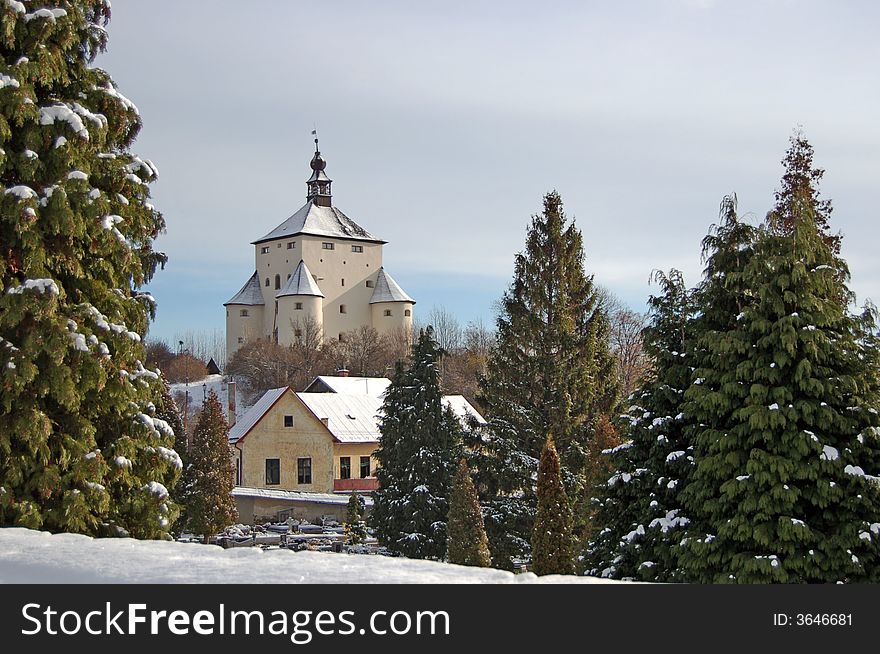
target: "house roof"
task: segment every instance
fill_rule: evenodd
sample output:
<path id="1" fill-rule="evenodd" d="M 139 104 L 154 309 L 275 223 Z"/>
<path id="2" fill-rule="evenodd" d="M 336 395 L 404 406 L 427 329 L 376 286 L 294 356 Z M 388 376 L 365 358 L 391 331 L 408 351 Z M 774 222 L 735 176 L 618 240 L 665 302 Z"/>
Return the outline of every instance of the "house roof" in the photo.
<path id="1" fill-rule="evenodd" d="M 319 206 L 310 200 L 295 213 L 267 234 L 252 243 L 257 244 L 267 241 L 303 234 L 382 243 L 386 242 L 373 235 L 352 220 L 336 207 Z"/>
<path id="2" fill-rule="evenodd" d="M 328 376 L 317 376 L 305 390 L 306 393 L 329 393 L 366 394 L 382 398 L 391 382 L 386 378 Z"/>
<path id="3" fill-rule="evenodd" d="M 255 271 L 237 294 L 223 305 L 225 306 L 237 304 L 240 305 L 264 305 L 262 290 L 260 286 L 258 273 Z"/>
<path id="4" fill-rule="evenodd" d="M 229 431 L 228 439 L 231 444 L 236 443 L 248 433 L 287 391 L 291 391 L 289 387 L 281 387 L 283 388 L 272 389 L 266 392 L 236 423 Z"/>
<path id="5" fill-rule="evenodd" d="M 304 261 L 301 260 L 283 288 L 276 295 L 276 297 L 291 296 L 312 296 L 325 297 L 321 291 Z"/>
<path id="6" fill-rule="evenodd" d="M 231 492 L 232 497 L 248 497 L 277 499 L 295 502 L 308 502 L 328 504 L 347 504 L 350 498 L 349 494 L 337 494 L 321 493 L 276 489 L 259 488 L 236 486 Z M 372 506 L 372 498 L 367 494 L 362 495 L 366 506 Z"/>
<path id="7" fill-rule="evenodd" d="M 383 401 L 377 396 L 362 394 L 320 393 L 297 393 L 297 397 L 307 406 L 312 413 L 322 421 L 326 420 L 326 428 L 336 440 L 343 443 L 378 442 L 381 435 L 378 423 L 378 417 Z"/>
<path id="8" fill-rule="evenodd" d="M 453 411 L 462 421 L 466 421 L 468 418 L 472 417 L 476 419 L 477 423 L 486 425 L 486 421 L 483 417 L 469 402 L 463 395 L 446 395 L 441 399 L 445 404 L 451 407 Z"/>
<path id="9" fill-rule="evenodd" d="M 385 302 L 406 302 L 415 304 L 415 300 L 408 296 L 392 277 L 381 267 L 378 272 L 374 291 L 370 300 L 370 304 Z"/>

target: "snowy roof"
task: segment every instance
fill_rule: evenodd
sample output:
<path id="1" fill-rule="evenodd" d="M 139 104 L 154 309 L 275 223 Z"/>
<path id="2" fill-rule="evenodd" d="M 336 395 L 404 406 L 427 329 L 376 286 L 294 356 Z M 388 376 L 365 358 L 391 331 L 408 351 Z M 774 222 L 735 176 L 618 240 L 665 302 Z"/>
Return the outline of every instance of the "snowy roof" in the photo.
<path id="1" fill-rule="evenodd" d="M 264 305 L 264 302 L 259 280 L 258 273 L 255 271 L 237 294 L 227 302 L 223 306 L 236 304 L 245 305 Z"/>
<path id="2" fill-rule="evenodd" d="M 294 214 L 270 232 L 252 243 L 258 244 L 266 241 L 303 234 L 385 243 L 386 242 L 371 234 L 357 224 L 336 207 L 329 207 L 321 206 L 309 201 Z"/>
<path id="3" fill-rule="evenodd" d="M 324 297 L 307 266 L 303 260 L 301 260 L 283 288 L 276 295 L 276 297 L 305 295 L 306 296 L 313 296 Z"/>
<path id="4" fill-rule="evenodd" d="M 480 413 L 472 406 L 464 396 L 460 395 L 446 395 L 442 397 L 444 404 L 451 407 L 454 413 L 463 421 L 470 417 L 474 417 L 479 424 L 486 424 L 486 421 Z"/>
<path id="5" fill-rule="evenodd" d="M 253 497 L 318 503 L 327 504 L 347 504 L 350 498 L 349 494 L 337 494 L 321 493 L 276 489 L 271 489 L 236 486 L 231 492 L 232 497 Z M 372 498 L 364 494 L 363 498 L 367 506 L 372 506 Z"/>
<path id="6" fill-rule="evenodd" d="M 236 443 L 248 433 L 280 398 L 289 390 L 289 387 L 281 387 L 283 388 L 272 389 L 268 391 L 238 420 L 234 426 L 230 429 L 228 439 L 231 444 Z"/>
<path id="7" fill-rule="evenodd" d="M 308 393 L 323 393 L 366 394 L 381 398 L 391 383 L 390 379 L 384 378 L 358 377 L 324 376 L 318 376 L 304 391 Z"/>
<path id="8" fill-rule="evenodd" d="M 327 428 L 335 439 L 342 443 L 367 442 L 378 442 L 381 435 L 377 418 L 382 405 L 382 399 L 374 395 L 333 393 L 297 393 L 297 395 L 316 417 L 322 420 L 326 419 Z"/>
<path id="9" fill-rule="evenodd" d="M 415 304 L 415 300 L 408 296 L 390 275 L 381 266 L 375 284 L 375 288 L 370 301 L 370 304 L 385 302 L 406 302 Z"/>

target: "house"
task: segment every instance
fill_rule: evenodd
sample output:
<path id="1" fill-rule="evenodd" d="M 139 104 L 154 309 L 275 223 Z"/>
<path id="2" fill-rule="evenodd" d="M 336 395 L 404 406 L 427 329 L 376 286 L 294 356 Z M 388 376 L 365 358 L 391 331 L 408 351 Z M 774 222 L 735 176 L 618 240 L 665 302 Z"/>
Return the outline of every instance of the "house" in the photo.
<path id="1" fill-rule="evenodd" d="M 238 293 L 225 303 L 226 319 L 227 357 L 231 358 L 235 351 L 250 339 L 266 337 L 286 346 L 297 342 L 316 330 L 324 340 L 344 340 L 345 334 L 366 325 L 374 328 L 381 334 L 411 331 L 414 300 L 406 293 L 383 267 L 383 247 L 387 242 L 370 233 L 332 204 L 331 181 L 325 173 L 326 163 L 319 151 L 316 137 L 305 205 L 276 227 L 251 243 L 255 249 L 255 270 Z"/>
<path id="2" fill-rule="evenodd" d="M 321 376 L 315 379 L 304 392 L 297 393 L 288 387 L 269 390 L 230 429 L 229 442 L 233 452 L 236 488 L 233 492 L 242 518 L 273 518 L 284 512 L 295 517 L 313 520 L 325 515 L 335 515 L 337 520 L 343 519 L 348 496 L 354 491 L 368 493 L 377 489 L 375 452 L 381 436 L 378 419 L 389 380 L 384 378 L 344 377 Z M 482 416 L 461 395 L 449 395 L 442 398 L 462 419 L 471 418 L 484 423 Z"/>

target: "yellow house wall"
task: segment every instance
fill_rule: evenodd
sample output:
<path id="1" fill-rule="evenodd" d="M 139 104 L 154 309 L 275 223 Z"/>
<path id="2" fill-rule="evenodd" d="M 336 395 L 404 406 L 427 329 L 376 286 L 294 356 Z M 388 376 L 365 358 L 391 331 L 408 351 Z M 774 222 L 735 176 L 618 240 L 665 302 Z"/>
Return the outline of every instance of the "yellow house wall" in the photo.
<path id="1" fill-rule="evenodd" d="M 340 479 L 340 458 L 347 456 L 351 458 L 351 479 L 360 479 L 360 456 L 371 456 L 371 477 L 375 477 L 375 475 L 378 463 L 374 455 L 379 443 L 334 443 L 333 454 L 334 475 L 336 479 Z"/>

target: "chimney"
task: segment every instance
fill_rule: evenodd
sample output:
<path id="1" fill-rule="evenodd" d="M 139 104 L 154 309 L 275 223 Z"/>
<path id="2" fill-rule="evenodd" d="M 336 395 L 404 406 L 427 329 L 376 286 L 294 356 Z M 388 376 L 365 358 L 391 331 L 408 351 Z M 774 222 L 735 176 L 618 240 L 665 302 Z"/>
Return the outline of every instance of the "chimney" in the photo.
<path id="1" fill-rule="evenodd" d="M 228 383 L 228 424 L 230 428 L 236 424 L 236 384 L 233 380 Z"/>
<path id="2" fill-rule="evenodd" d="M 343 367 L 336 371 L 336 376 L 341 377 L 349 377 L 349 371 L 347 368 Z"/>

